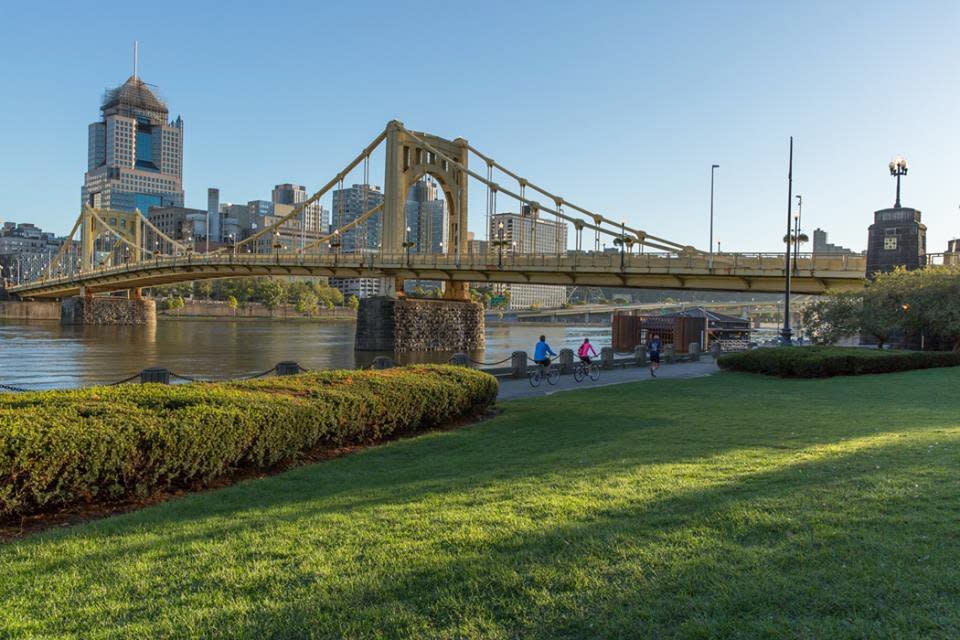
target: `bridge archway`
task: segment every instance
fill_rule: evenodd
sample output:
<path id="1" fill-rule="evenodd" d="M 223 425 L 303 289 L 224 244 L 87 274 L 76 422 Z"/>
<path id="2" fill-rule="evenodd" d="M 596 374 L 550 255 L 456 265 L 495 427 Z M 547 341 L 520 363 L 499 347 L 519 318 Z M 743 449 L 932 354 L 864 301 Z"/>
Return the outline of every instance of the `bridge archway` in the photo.
<path id="1" fill-rule="evenodd" d="M 447 235 L 444 241 L 447 252 L 461 257 L 466 247 L 468 214 L 467 177 L 463 170 L 452 165 L 409 135 L 399 121 L 392 121 L 387 125 L 386 138 L 386 157 L 382 243 L 384 253 L 398 255 L 403 253 L 406 240 L 406 207 L 407 195 L 412 187 L 425 176 L 430 176 L 439 184 L 447 202 Z M 466 167 L 468 163 L 468 144 L 462 137 L 452 141 L 428 134 L 416 132 L 417 136 L 437 150 Z"/>

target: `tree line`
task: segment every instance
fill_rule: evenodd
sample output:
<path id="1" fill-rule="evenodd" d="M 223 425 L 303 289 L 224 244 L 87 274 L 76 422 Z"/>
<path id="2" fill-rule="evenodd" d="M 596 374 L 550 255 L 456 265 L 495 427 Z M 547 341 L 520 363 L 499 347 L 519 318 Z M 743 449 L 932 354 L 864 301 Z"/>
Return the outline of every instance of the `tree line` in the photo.
<path id="1" fill-rule="evenodd" d="M 862 291 L 831 294 L 807 305 L 802 312 L 803 322 L 811 338 L 819 344 L 834 344 L 844 337 L 860 335 L 872 338 L 880 348 L 898 342 L 902 345 L 918 345 L 923 348 L 960 350 L 960 266 L 938 266 L 911 271 L 901 268 L 891 272 L 876 275 Z"/>
<path id="2" fill-rule="evenodd" d="M 162 300 L 162 309 L 176 309 L 185 306 L 184 298 L 225 302 L 233 309 L 244 308 L 251 303 L 260 303 L 271 311 L 285 304 L 292 304 L 298 312 L 310 315 L 320 308 L 331 309 L 336 306 L 347 306 L 356 309 L 360 302 L 354 295 L 345 300 L 341 291 L 323 282 L 306 280 L 287 281 L 268 277 L 207 280 L 152 287 L 152 296 Z"/>

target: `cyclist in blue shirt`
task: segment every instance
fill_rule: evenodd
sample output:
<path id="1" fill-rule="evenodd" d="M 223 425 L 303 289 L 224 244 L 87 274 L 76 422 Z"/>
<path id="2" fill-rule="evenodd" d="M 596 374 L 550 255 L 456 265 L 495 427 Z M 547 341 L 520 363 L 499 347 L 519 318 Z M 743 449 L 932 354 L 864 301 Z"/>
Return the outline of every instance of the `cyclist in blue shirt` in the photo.
<path id="1" fill-rule="evenodd" d="M 545 367 L 549 367 L 551 363 L 549 356 L 557 356 L 546 342 L 545 336 L 541 335 L 538 342 L 535 347 L 534 360 L 536 363 Z"/>

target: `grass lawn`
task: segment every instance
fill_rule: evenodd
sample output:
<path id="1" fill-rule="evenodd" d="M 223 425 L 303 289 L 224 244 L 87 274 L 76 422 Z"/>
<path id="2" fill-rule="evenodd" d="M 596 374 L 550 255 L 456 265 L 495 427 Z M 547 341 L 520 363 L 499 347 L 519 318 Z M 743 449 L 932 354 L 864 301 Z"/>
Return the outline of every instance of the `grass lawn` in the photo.
<path id="1" fill-rule="evenodd" d="M 960 638 L 960 372 L 957 368 L 819 380 L 784 380 L 729 373 L 698 379 L 643 382 L 505 403 L 500 417 L 459 431 L 433 433 L 264 479 L 0 546 L 0 637 L 491 638 Z"/>

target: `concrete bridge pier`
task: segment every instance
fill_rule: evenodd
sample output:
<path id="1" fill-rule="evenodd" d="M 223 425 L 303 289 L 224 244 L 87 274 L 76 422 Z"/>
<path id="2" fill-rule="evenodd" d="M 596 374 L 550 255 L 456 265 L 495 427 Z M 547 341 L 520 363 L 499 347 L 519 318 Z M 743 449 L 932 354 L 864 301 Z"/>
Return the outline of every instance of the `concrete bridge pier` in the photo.
<path id="1" fill-rule="evenodd" d="M 155 300 L 138 297 L 122 297 L 82 295 L 61 300 L 60 313 L 61 324 L 113 325 L 155 326 L 157 321 Z"/>

